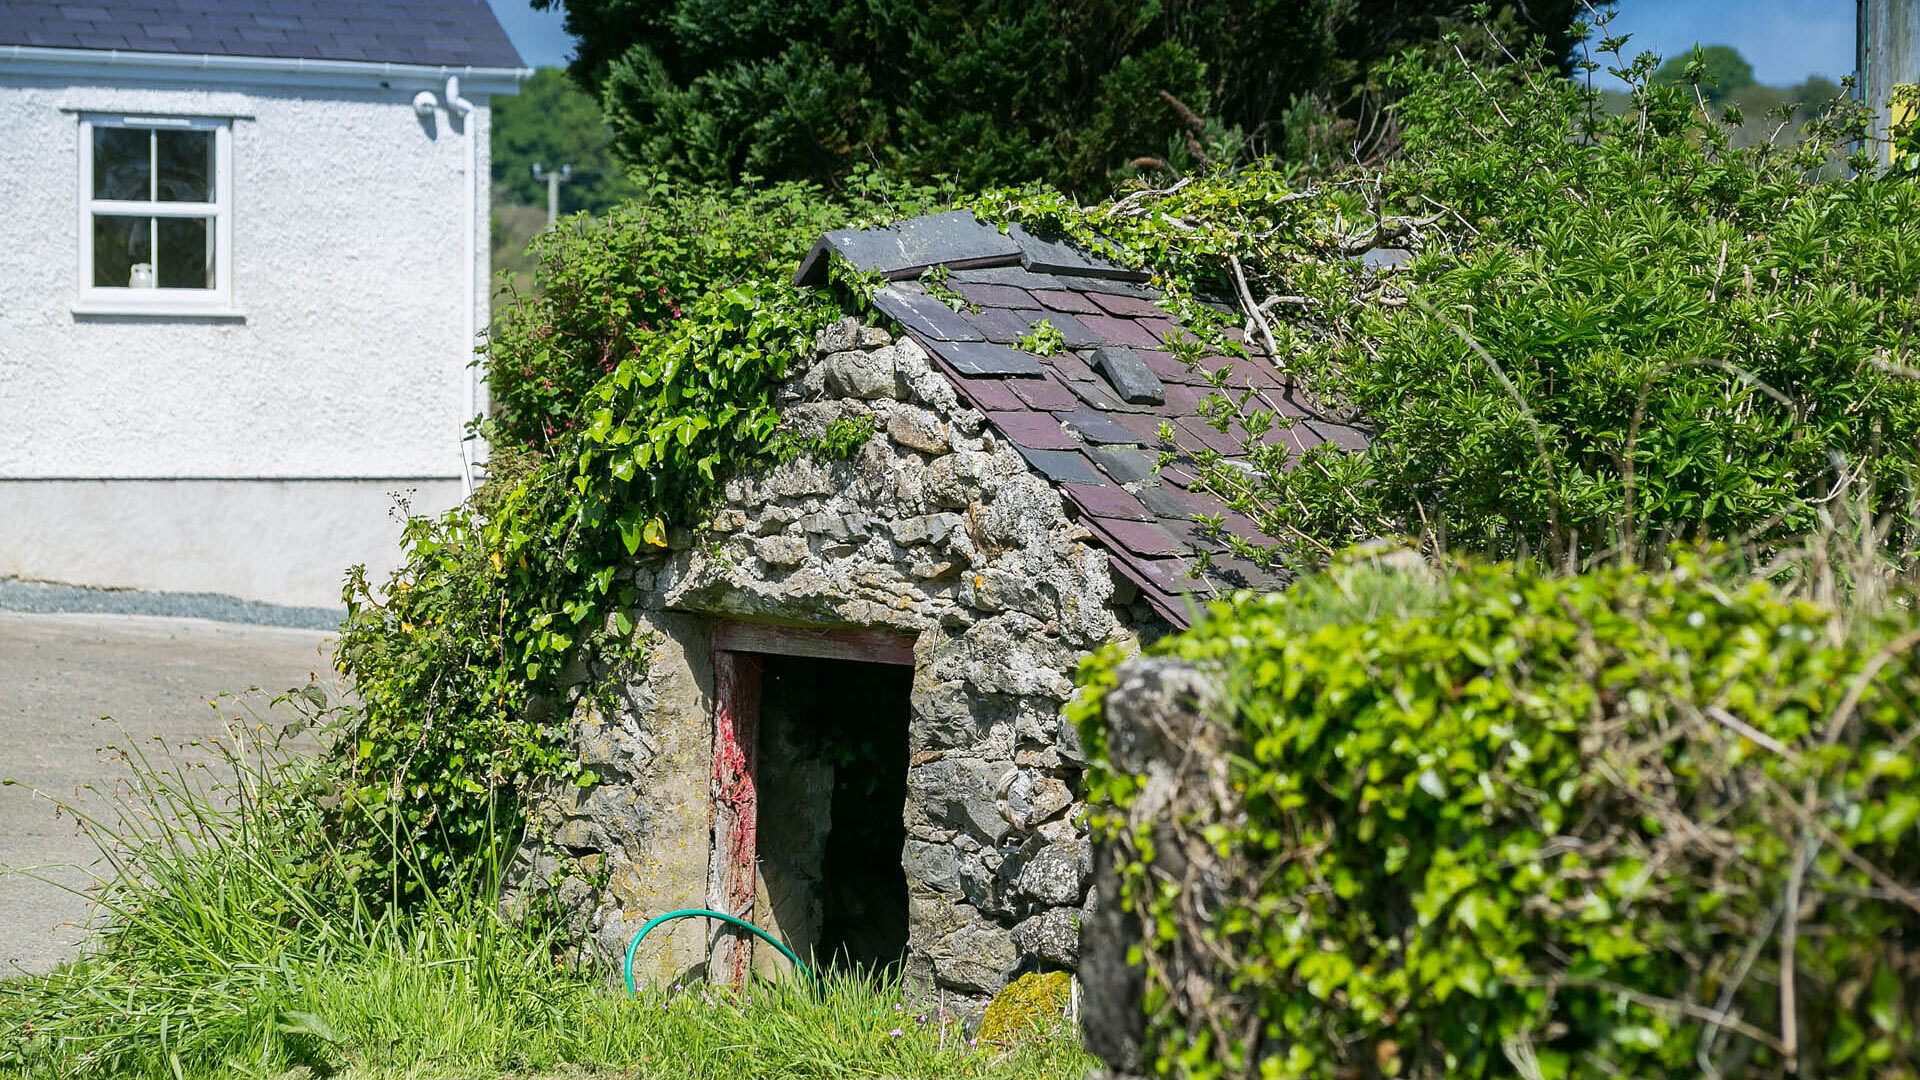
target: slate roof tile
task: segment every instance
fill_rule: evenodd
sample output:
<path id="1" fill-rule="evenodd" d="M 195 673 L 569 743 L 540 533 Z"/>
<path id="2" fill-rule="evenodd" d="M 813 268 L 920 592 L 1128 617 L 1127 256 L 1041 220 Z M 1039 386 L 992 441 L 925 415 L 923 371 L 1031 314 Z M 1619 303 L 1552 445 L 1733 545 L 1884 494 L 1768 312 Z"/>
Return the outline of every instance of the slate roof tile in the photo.
<path id="1" fill-rule="evenodd" d="M 0 43 L 79 49 L 120 48 L 185 55 L 258 56 L 454 67 L 521 68 L 525 65 L 485 0 L 415 0 L 372 7 L 348 0 L 106 0 L 97 3 L 59 4 L 36 0 L 0 0 Z"/>
<path id="2" fill-rule="evenodd" d="M 1076 451 L 1065 451 L 1036 449 L 1020 446 L 1016 443 L 1015 448 L 1028 462 L 1050 480 L 1063 484 L 1105 484 L 1106 480 L 1083 454 Z"/>
<path id="3" fill-rule="evenodd" d="M 1107 554 L 1116 572 L 1141 586 L 1143 598 L 1174 624 L 1185 625 L 1196 600 L 1235 588 L 1274 588 L 1286 584 L 1287 574 L 1230 556 L 1228 536 L 1271 546 L 1257 524 L 1198 486 L 1193 451 L 1219 452 L 1224 467 L 1249 469 L 1240 431 L 1219 432 L 1198 415 L 1211 390 L 1207 374 L 1231 363 L 1226 389 L 1257 391 L 1255 407 L 1273 410 L 1281 419 L 1264 439 L 1292 456 L 1327 441 L 1351 450 L 1365 446 L 1365 431 L 1326 412 L 1257 350 L 1248 358 L 1207 357 L 1199 370 L 1183 364 L 1160 342 L 1187 333 L 1157 304 L 1146 274 L 1113 266 L 1090 253 L 1040 241 L 959 215 L 939 215 L 881 230 L 827 234 L 802 266 L 800 282 L 823 277 L 828 254 L 897 278 L 876 296 L 876 305 L 930 352 L 957 389 L 1039 474 L 1052 481 Z M 1130 403 L 1117 392 L 1113 379 L 1086 359 L 1105 345 L 1131 348 L 1131 374 L 1158 384 L 1159 401 Z M 928 295 L 920 283 L 908 280 L 937 249 L 948 259 L 947 281 L 975 307 L 961 314 Z M 1043 357 L 1010 347 L 1042 317 L 1059 329 L 1073 351 Z M 1195 522 L 1197 514 L 1220 520 L 1223 536 Z M 1210 564 L 1197 578 L 1186 573 L 1204 552 Z M 1161 426 L 1170 427 L 1172 446 L 1160 443 Z M 1164 469 L 1158 463 L 1165 449 L 1175 454 Z"/>
<path id="4" fill-rule="evenodd" d="M 1025 290 L 1013 286 L 960 282 L 950 286 L 959 294 L 972 303 L 987 307 L 1032 309 L 1036 304 L 1031 294 Z"/>
<path id="5" fill-rule="evenodd" d="M 1128 551 L 1138 555 L 1150 557 L 1172 557 L 1187 553 L 1192 549 L 1165 529 L 1154 523 L 1117 519 L 1095 518 L 1098 528 L 1109 535 Z"/>
<path id="6" fill-rule="evenodd" d="M 1014 343 L 1031 332 L 1034 319 L 1038 317 L 1039 312 L 1029 312 L 1000 308 L 988 308 L 965 316 L 967 321 L 988 341 L 1004 344 Z"/>
<path id="7" fill-rule="evenodd" d="M 981 412 L 1019 410 L 1026 404 L 1012 391 L 1011 385 L 1019 380 L 990 377 L 972 378 L 950 374 L 950 379 L 964 396 Z"/>
<path id="8" fill-rule="evenodd" d="M 1143 360 L 1151 371 L 1163 381 L 1190 385 L 1204 382 L 1204 375 L 1166 351 L 1155 349 L 1134 349 L 1135 354 Z"/>
<path id="9" fill-rule="evenodd" d="M 1157 348 L 1161 343 L 1160 339 L 1133 320 L 1100 315 L 1085 314 L 1079 316 L 1081 322 L 1108 344 L 1149 348 Z"/>
<path id="10" fill-rule="evenodd" d="M 1076 439 L 1064 431 L 1059 422 L 1048 412 L 1020 411 L 988 413 L 987 418 L 994 427 L 1018 446 L 1026 449 L 1076 451 L 1081 446 Z"/>
<path id="11" fill-rule="evenodd" d="M 1121 317 L 1165 317 L 1167 312 L 1156 304 L 1143 298 L 1097 294 L 1093 294 L 1088 298 L 1106 313 Z"/>
<path id="12" fill-rule="evenodd" d="M 1036 356 L 1008 346 L 978 341 L 934 341 L 928 343 L 935 355 L 947 363 L 960 374 L 979 376 L 1043 377 L 1047 370 Z"/>
<path id="13" fill-rule="evenodd" d="M 1043 410 L 1046 415 L 1059 410 L 1071 409 L 1079 404 L 1078 399 L 1065 384 L 1051 379 L 1021 379 L 1009 381 L 1010 388 L 1026 407 L 1037 410 Z"/>
<path id="14" fill-rule="evenodd" d="M 1049 363 L 1055 372 L 1070 381 L 1093 381 L 1099 378 L 1081 358 L 1071 353 L 1065 353 L 1049 358 Z"/>
<path id="15" fill-rule="evenodd" d="M 1100 314 L 1104 312 L 1089 295 L 1058 289 L 1034 289 L 1031 294 L 1045 306 L 1057 311 L 1073 313 Z"/>
<path id="16" fill-rule="evenodd" d="M 1064 484 L 1063 490 L 1074 505 L 1089 515 L 1105 518 L 1140 521 L 1152 521 L 1156 516 L 1135 497 L 1119 485 Z"/>
<path id="17" fill-rule="evenodd" d="M 1142 440 L 1131 428 L 1119 422 L 1111 416 L 1089 408 L 1080 407 L 1056 415 L 1073 433 L 1090 445 L 1137 444 Z M 1078 405 L 1077 401 L 1068 393 L 1068 405 Z"/>
<path id="18" fill-rule="evenodd" d="M 917 283 L 902 282 L 889 285 L 876 292 L 873 298 L 875 307 L 916 332 L 944 341 L 981 341 L 982 337 L 963 316 L 955 312 L 943 301 L 931 296 Z"/>
<path id="19" fill-rule="evenodd" d="M 1089 446 L 1086 452 L 1110 477 L 1123 484 L 1133 484 L 1147 480 L 1153 476 L 1158 457 L 1158 451 L 1137 447 L 1117 446 Z"/>

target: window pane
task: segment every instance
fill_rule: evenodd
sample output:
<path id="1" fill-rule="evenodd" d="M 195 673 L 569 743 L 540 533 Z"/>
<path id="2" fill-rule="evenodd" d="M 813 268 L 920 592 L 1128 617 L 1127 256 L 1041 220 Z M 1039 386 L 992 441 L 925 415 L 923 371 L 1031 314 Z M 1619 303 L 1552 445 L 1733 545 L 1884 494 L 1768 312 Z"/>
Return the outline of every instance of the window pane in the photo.
<path id="1" fill-rule="evenodd" d="M 141 217 L 94 215 L 94 255 L 93 286 L 127 288 L 131 285 L 135 265 L 145 267 L 147 276 L 151 274 L 151 218 Z"/>
<path id="2" fill-rule="evenodd" d="M 162 288 L 208 289 L 214 287 L 214 218 L 159 218 L 157 283 Z"/>
<path id="3" fill-rule="evenodd" d="M 156 132 L 157 144 L 158 198 L 162 201 L 213 202 L 213 167 L 212 160 L 214 140 L 212 131 L 176 131 L 162 130 Z"/>
<path id="4" fill-rule="evenodd" d="M 95 126 L 93 130 L 93 193 L 96 198 L 146 201 L 150 199 L 150 132 L 146 129 Z"/>

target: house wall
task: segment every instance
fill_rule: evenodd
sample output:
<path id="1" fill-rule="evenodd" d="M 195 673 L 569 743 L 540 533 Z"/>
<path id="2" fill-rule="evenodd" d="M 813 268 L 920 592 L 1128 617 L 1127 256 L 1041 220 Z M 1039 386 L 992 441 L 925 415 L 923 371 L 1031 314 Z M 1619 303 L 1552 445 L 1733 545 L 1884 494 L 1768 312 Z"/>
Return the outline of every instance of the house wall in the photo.
<path id="1" fill-rule="evenodd" d="M 120 84 L 95 75 L 31 76 L 0 70 L 0 322 L 0 574 L 94 585 L 213 591 L 287 604 L 337 604 L 340 571 L 351 562 L 390 566 L 398 555 L 389 492 L 412 491 L 414 510 L 441 510 L 461 495 L 461 428 L 467 414 L 467 279 L 463 231 L 472 225 L 479 279 L 472 325 L 487 322 L 487 102 L 474 91 L 478 214 L 466 216 L 467 135 L 451 126 L 444 107 L 429 124 L 415 115 L 410 100 L 422 84 L 194 88 L 161 82 Z M 233 317 L 117 316 L 78 314 L 79 112 L 232 116 Z"/>
<path id="2" fill-rule="evenodd" d="M 909 889 L 909 975 L 963 1007 L 977 1006 L 1022 964 L 1074 965 L 1091 857 L 1074 794 L 1083 760 L 1073 731 L 1058 718 L 1080 659 L 1106 641 L 1131 638 L 1141 627 L 1132 586 L 1116 581 L 1105 553 L 1067 516 L 1060 495 L 958 398 L 918 346 L 848 321 L 823 334 L 817 354 L 784 389 L 783 417 L 804 433 L 843 417 L 871 417 L 877 432 L 848 462 L 805 457 L 732 481 L 708 526 L 631 571 L 642 597 L 638 632 L 649 653 L 644 669 L 625 679 L 612 709 L 585 697 L 576 712 L 575 739 L 602 783 L 584 793 L 561 791 L 535 811 L 537 843 L 522 864 L 522 882 L 556 882 L 594 950 L 617 959 L 644 920 L 673 908 L 707 906 L 713 725 L 710 627 L 719 618 L 802 626 L 882 628 L 913 637 L 914 671 L 908 725 L 910 760 L 902 858 Z M 698 971 L 706 958 L 706 927 L 642 950 L 638 975 L 654 983 Z M 763 740 L 761 774 L 781 767 Z M 763 901 L 755 913 L 778 925 L 778 911 Z"/>

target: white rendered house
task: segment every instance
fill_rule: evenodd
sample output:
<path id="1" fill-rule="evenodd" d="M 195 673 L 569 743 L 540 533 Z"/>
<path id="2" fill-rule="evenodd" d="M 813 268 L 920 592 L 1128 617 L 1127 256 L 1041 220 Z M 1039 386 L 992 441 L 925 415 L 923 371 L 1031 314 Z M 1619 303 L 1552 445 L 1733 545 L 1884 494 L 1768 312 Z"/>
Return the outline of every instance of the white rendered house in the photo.
<path id="1" fill-rule="evenodd" d="M 220 593 L 279 604 L 337 606 L 344 568 L 363 561 L 376 571 L 397 562 L 396 494 L 419 512 L 436 512 L 461 500 L 481 450 L 464 431 L 485 401 L 472 349 L 488 320 L 489 100 L 530 74 L 482 0 L 0 0 L 0 250 L 0 577 L 158 590 Z"/>

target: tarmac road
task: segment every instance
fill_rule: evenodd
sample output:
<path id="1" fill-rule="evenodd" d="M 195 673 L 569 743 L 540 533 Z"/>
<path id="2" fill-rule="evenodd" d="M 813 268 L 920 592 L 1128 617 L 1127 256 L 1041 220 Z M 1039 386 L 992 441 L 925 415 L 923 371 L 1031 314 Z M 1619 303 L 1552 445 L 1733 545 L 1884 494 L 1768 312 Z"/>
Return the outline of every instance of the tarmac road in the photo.
<path id="1" fill-rule="evenodd" d="M 0 977 L 49 969 L 77 952 L 89 914 L 87 902 L 57 886 L 4 870 L 24 867 L 76 887 L 87 883 L 98 856 L 71 818 L 34 790 L 97 813 L 108 810 L 108 794 L 126 770 L 100 751 L 106 744 L 157 737 L 174 743 L 221 734 L 223 717 L 240 711 L 230 702 L 218 712 L 207 703 L 217 695 L 258 686 L 273 694 L 306 683 L 313 674 L 333 685 L 327 632 L 144 615 L 28 613 L 0 610 L 0 780 L 13 779 L 18 786 L 0 787 Z"/>

